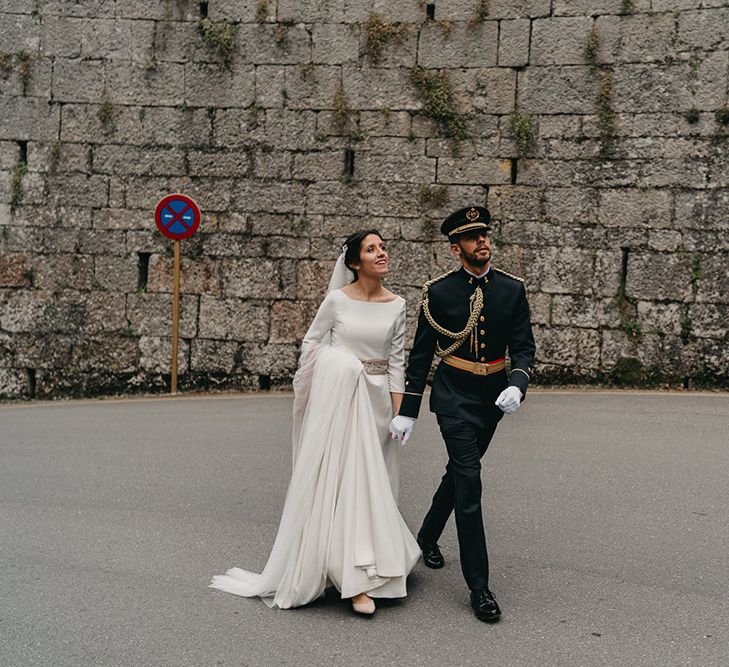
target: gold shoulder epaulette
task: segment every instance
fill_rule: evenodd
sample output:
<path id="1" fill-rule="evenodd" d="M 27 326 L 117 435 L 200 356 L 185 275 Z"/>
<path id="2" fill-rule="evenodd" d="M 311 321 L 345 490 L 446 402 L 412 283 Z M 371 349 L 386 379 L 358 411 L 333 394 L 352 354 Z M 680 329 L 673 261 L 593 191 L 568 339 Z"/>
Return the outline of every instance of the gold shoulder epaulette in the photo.
<path id="1" fill-rule="evenodd" d="M 457 272 L 460 269 L 455 268 L 439 276 L 424 283 L 423 288 L 424 291 L 428 289 L 430 285 L 440 281 L 453 273 Z"/>
<path id="2" fill-rule="evenodd" d="M 524 282 L 524 278 L 519 277 L 501 269 L 496 267 L 492 267 L 494 270 L 500 273 L 518 281 L 523 282 Z"/>

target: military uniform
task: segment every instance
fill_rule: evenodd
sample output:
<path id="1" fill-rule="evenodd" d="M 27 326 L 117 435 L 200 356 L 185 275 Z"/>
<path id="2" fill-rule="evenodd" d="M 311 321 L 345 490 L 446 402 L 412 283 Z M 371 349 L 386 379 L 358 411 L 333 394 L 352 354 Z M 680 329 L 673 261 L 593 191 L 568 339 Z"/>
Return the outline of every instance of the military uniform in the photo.
<path id="1" fill-rule="evenodd" d="M 477 278 L 461 267 L 425 284 L 417 329 L 406 372 L 406 387 L 399 415 L 417 418 L 434 354 L 442 357 L 434 375 L 429 408 L 435 413 L 449 454 L 446 470 L 418 536 L 423 544 L 436 544 L 451 513 L 455 509 L 462 570 L 470 590 L 488 589 L 488 560 L 481 508 L 480 460 L 487 448 L 503 413 L 494 403 L 506 386 L 516 386 L 525 396 L 535 352 L 528 305 L 523 280 L 492 267 L 484 277 Z M 507 376 L 505 360 L 508 349 L 512 372 Z"/>

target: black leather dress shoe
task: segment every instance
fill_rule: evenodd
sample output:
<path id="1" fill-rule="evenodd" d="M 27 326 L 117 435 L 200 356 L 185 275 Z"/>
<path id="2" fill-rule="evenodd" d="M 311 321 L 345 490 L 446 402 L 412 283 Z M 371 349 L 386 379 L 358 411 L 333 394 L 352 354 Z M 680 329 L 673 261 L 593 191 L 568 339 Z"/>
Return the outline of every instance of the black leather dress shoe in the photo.
<path id="1" fill-rule="evenodd" d="M 492 594 L 488 589 L 484 590 L 475 590 L 471 591 L 471 605 L 477 618 L 482 621 L 492 623 L 497 622 L 501 616 L 501 611 Z"/>
<path id="2" fill-rule="evenodd" d="M 417 542 L 421 549 L 423 555 L 424 563 L 426 566 L 432 569 L 439 569 L 443 567 L 445 563 L 444 558 L 437 543 L 431 544 L 425 544 L 419 536 L 417 538 Z"/>

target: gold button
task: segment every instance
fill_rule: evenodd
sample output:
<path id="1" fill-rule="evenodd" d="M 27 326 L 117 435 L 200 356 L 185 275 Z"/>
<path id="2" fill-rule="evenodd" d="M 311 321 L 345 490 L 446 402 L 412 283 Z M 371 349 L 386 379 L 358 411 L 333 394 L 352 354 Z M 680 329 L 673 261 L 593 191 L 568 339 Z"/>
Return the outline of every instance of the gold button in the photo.
<path id="1" fill-rule="evenodd" d="M 485 343 L 481 343 L 480 346 L 480 348 L 483 348 L 481 349 L 485 348 Z"/>
<path id="2" fill-rule="evenodd" d="M 481 362 L 485 362 L 486 361 L 485 357 L 481 357 L 480 360 Z"/>
<path id="3" fill-rule="evenodd" d="M 483 316 L 479 316 L 481 317 L 479 318 L 481 322 L 485 321 L 485 317 L 482 315 Z"/>
<path id="4" fill-rule="evenodd" d="M 479 335 L 485 335 L 485 330 L 481 329 L 479 333 L 481 334 Z"/>

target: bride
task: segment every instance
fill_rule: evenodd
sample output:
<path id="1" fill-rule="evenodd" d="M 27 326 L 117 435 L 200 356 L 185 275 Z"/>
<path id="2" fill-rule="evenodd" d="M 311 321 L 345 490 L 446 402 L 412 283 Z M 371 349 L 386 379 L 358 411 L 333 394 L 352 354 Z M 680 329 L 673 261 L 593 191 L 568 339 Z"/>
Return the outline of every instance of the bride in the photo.
<path id="1" fill-rule="evenodd" d="M 388 423 L 398 411 L 404 387 L 405 300 L 384 288 L 382 278 L 388 271 L 388 254 L 380 233 L 370 229 L 350 235 L 335 266 L 329 289 L 303 341 L 300 364 L 294 380 L 293 469 L 274 546 L 262 574 L 234 568 L 214 578 L 210 586 L 239 596 L 259 596 L 270 606 L 289 608 L 306 604 L 322 595 L 327 585 L 335 585 L 343 599 L 351 598 L 354 611 L 371 615 L 375 610 L 374 598 L 397 598 L 406 596 L 406 579 L 421 552 L 398 510 L 399 444 L 389 438 Z"/>

